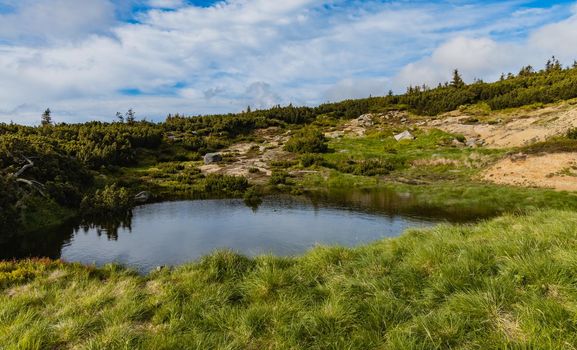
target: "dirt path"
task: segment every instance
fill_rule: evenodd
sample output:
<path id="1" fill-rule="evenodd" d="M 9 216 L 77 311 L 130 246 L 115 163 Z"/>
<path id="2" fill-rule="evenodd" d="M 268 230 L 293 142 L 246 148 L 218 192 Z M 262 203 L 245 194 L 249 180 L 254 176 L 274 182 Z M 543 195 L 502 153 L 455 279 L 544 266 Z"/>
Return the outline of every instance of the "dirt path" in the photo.
<path id="1" fill-rule="evenodd" d="M 573 191 L 577 191 L 577 153 L 559 153 L 528 157 L 524 160 L 514 160 L 510 158 L 502 160 L 485 171 L 482 176 L 484 180 L 500 184 L 513 185 L 527 187 L 536 187 L 551 188 L 556 190 Z"/>

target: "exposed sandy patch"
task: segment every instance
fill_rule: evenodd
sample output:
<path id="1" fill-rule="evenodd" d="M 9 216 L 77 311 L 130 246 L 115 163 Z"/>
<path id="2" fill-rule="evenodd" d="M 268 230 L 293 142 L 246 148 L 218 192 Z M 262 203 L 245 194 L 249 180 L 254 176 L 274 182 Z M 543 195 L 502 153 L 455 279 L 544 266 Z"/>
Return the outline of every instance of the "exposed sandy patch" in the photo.
<path id="1" fill-rule="evenodd" d="M 451 133 L 462 134 L 468 138 L 478 138 L 484 140 L 488 147 L 496 148 L 519 147 L 546 140 L 547 138 L 564 134 L 571 128 L 577 127 L 577 107 L 566 105 L 548 107 L 516 115 L 494 114 L 494 119 L 498 123 L 491 125 L 487 123 L 465 124 L 471 116 L 465 115 L 458 112 L 447 113 L 444 118 L 429 122 L 427 126 L 438 128 Z"/>
<path id="2" fill-rule="evenodd" d="M 253 142 L 239 143 L 231 146 L 219 153 L 225 155 L 229 155 L 233 157 L 234 161 L 230 163 L 223 163 L 203 165 L 198 168 L 205 174 L 221 174 L 246 177 L 252 182 L 257 183 L 266 182 L 267 177 L 272 174 L 269 164 L 271 161 L 287 159 L 293 157 L 290 153 L 283 150 L 283 146 L 289 138 L 288 134 L 277 135 L 280 129 L 276 128 L 271 128 L 257 131 L 257 135 L 265 140 L 260 143 Z M 257 173 L 253 169 L 258 169 Z"/>
<path id="3" fill-rule="evenodd" d="M 326 138 L 338 138 L 346 136 L 361 137 L 365 136 L 369 130 L 378 129 L 383 126 L 388 125 L 400 126 L 401 125 L 410 125 L 409 116 L 407 112 L 401 111 L 390 111 L 386 113 L 370 113 L 362 115 L 355 119 L 350 120 L 334 130 L 325 133 Z"/>
<path id="4" fill-rule="evenodd" d="M 482 175 L 484 180 L 490 181 L 495 183 L 531 187 L 536 187 L 551 188 L 556 190 L 577 191 L 577 171 L 572 169 L 577 167 L 577 153 L 559 153 L 557 154 L 549 154 L 537 156 L 530 156 L 523 160 L 514 161 L 510 158 L 505 159 L 500 161 L 491 167 Z"/>

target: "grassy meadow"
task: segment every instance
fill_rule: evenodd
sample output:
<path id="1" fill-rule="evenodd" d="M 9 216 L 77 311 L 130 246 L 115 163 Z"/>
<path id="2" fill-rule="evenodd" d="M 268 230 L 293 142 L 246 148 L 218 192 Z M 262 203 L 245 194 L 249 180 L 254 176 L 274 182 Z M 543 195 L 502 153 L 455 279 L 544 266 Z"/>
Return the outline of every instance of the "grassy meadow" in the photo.
<path id="1" fill-rule="evenodd" d="M 431 229 L 410 230 L 398 238 L 380 241 L 360 248 L 319 247 L 300 257 L 284 258 L 265 256 L 251 259 L 228 252 L 217 252 L 199 261 L 173 269 L 162 269 L 143 276 L 113 264 L 101 268 L 43 260 L 0 263 L 0 349 L 363 349 L 489 349 L 500 348 L 569 349 L 577 347 L 577 215 L 574 211 L 534 211 L 525 216 L 509 215 L 472 225 L 441 225 Z"/>

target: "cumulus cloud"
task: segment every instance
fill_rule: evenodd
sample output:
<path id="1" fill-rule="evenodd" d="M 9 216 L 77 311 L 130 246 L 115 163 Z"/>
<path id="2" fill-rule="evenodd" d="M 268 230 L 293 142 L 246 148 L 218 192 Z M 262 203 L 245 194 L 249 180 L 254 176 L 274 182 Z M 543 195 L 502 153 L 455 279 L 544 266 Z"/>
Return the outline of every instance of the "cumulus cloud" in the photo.
<path id="1" fill-rule="evenodd" d="M 460 36 L 449 40 L 438 47 L 428 56 L 418 61 L 406 65 L 394 79 L 394 85 L 399 90 L 405 86 L 426 84 L 433 85 L 450 80 L 453 69 L 459 69 L 467 82 L 480 77 L 487 80 L 496 80 L 501 73 L 517 72 L 521 66 L 531 65 L 536 68 L 543 67 L 544 63 L 553 55 L 566 64 L 572 63 L 577 57 L 577 46 L 567 44 L 577 42 L 577 13 L 568 18 L 559 22 L 545 25 L 529 33 L 528 38 L 520 42 L 502 41 L 497 41 L 488 37 L 470 37 Z"/>
<path id="2" fill-rule="evenodd" d="M 525 64 L 536 64 L 552 54 L 568 59 L 576 52 L 567 42 L 575 42 L 576 20 L 568 7 L 523 10 L 516 2 L 477 3 L 380 1 L 310 0 L 273 1 L 267 0 L 230 0 L 216 3 L 210 7 L 193 6 L 182 0 L 143 0 L 130 3 L 147 4 L 149 9 L 134 14 L 136 22 L 118 22 L 113 16 L 120 11 L 108 0 L 0 0 L 0 4 L 9 2 L 13 10 L 0 15 L 0 110 L 0 121 L 36 122 L 37 116 L 47 107 L 52 108 L 56 120 L 77 121 L 95 118 L 112 120 L 116 111 L 134 108 L 144 116 L 158 118 L 174 112 L 189 114 L 240 111 L 250 104 L 252 108 L 263 108 L 278 104 L 316 104 L 320 102 L 385 94 L 391 87 L 400 92 L 409 84 L 434 83 L 448 79 L 453 68 L 460 68 L 467 79 L 495 77 L 502 71 Z M 39 19 L 50 3 L 50 17 Z"/>
<path id="3" fill-rule="evenodd" d="M 0 4 L 11 10 L 0 14 L 0 40 L 9 41 L 21 41 L 38 43 L 46 40 L 51 41 L 59 40 L 80 39 L 89 34 L 100 33 L 106 33 L 115 22 L 115 8 L 109 0 L 28 0 L 0 0 Z"/>

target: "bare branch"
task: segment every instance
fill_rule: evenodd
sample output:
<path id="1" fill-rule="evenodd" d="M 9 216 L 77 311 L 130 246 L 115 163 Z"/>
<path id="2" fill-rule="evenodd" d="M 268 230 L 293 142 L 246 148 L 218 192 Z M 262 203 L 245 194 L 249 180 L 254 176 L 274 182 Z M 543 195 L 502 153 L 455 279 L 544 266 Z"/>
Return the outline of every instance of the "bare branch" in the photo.
<path id="1" fill-rule="evenodd" d="M 29 180 L 20 178 L 17 178 L 16 181 L 22 183 L 29 185 L 31 187 L 39 192 L 43 197 L 48 198 L 44 191 L 45 186 L 38 182 L 33 180 Z"/>
<path id="2" fill-rule="evenodd" d="M 26 170 L 33 167 L 34 165 L 34 164 L 28 157 L 24 157 L 28 164 L 24 165 L 20 170 L 13 174 L 13 176 L 17 178 L 23 174 Z"/>

